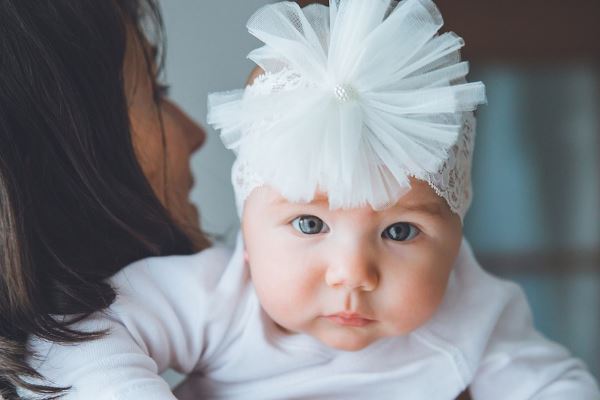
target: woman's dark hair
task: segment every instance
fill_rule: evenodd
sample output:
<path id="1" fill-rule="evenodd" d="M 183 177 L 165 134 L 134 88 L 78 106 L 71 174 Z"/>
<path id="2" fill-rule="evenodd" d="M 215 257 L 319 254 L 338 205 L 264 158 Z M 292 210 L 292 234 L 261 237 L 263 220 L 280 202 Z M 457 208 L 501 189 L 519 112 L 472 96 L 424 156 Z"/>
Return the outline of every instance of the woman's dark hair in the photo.
<path id="1" fill-rule="evenodd" d="M 133 29 L 140 40 L 144 34 L 140 26 L 149 19 L 161 31 L 162 25 L 156 4 L 151 0 L 0 0 L 0 394 L 7 399 L 18 398 L 15 387 L 22 387 L 50 398 L 58 397 L 66 389 L 29 383 L 43 378 L 25 361 L 30 357 L 26 341 L 32 336 L 60 343 L 75 343 L 100 337 L 104 332 L 83 333 L 69 329 L 70 324 L 109 306 L 115 298 L 115 292 L 105 280 L 131 262 L 149 256 L 192 253 L 192 242 L 174 221 L 153 192 L 136 159 L 131 137 L 123 73 L 127 34 Z"/>

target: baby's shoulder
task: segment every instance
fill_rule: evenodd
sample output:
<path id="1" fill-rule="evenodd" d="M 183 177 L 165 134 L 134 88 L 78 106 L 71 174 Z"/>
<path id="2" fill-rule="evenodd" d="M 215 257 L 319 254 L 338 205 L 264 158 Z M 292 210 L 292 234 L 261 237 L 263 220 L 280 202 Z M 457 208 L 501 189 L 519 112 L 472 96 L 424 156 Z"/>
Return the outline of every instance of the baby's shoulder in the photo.
<path id="1" fill-rule="evenodd" d="M 189 292 L 208 291 L 215 290 L 232 260 L 232 251 L 224 246 L 215 246 L 191 255 L 181 255 L 154 257 L 143 259 L 128 265 L 110 279 L 110 283 L 120 295 L 137 292 L 149 293 L 154 292 L 155 294 L 166 291 L 180 291 Z"/>
<path id="2" fill-rule="evenodd" d="M 514 282 L 495 276 L 484 269 L 477 260 L 467 241 L 463 240 L 462 246 L 449 281 L 445 301 L 442 310 L 456 318 L 463 316 L 470 317 L 466 310 L 471 310 L 471 317 L 476 313 L 488 316 L 499 314 L 516 299 L 520 299 L 523 294 L 521 288 Z"/>
<path id="3" fill-rule="evenodd" d="M 531 337 L 537 337 L 532 321 L 530 309 L 523 291 L 517 284 L 494 276 L 483 269 L 477 261 L 467 242 L 465 240 L 450 279 L 444 299 L 433 318 L 420 330 L 423 338 L 435 348 L 443 348 L 455 357 L 457 365 L 462 365 L 463 377 L 467 382 L 489 352 L 499 347 L 514 343 L 519 344 L 531 343 Z"/>

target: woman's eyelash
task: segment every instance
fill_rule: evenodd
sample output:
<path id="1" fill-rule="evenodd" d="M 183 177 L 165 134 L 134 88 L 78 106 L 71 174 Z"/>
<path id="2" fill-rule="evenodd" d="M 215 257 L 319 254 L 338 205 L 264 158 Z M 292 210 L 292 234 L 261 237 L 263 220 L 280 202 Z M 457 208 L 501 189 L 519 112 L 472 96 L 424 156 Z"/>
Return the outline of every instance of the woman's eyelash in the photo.
<path id="1" fill-rule="evenodd" d="M 161 99 L 164 98 L 169 97 L 170 91 L 170 85 L 161 83 L 156 83 L 155 86 L 155 95 L 157 99 Z"/>

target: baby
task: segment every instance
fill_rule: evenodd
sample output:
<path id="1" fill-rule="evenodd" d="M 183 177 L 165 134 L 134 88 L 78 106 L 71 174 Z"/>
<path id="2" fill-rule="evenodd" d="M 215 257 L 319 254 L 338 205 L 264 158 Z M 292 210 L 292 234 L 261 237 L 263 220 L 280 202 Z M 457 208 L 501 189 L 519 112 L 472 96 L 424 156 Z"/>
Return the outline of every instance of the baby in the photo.
<path id="1" fill-rule="evenodd" d="M 465 83 L 468 66 L 458 58 L 462 40 L 452 33 L 437 35 L 443 20 L 431 0 L 406 0 L 397 5 L 381 0 L 332 0 L 329 8 L 315 4 L 302 10 L 294 3 L 267 4 L 250 19 L 249 30 L 266 44 L 249 55 L 265 71 L 247 89 L 211 96 L 209 121 L 221 130 L 224 143 L 238 154 L 232 176 L 243 227 L 234 254 L 215 247 L 193 256 L 148 259 L 132 264 L 110 280 L 120 295 L 107 313 L 95 315 L 75 327 L 79 329 L 110 330 L 106 337 L 74 347 L 32 342 L 35 350 L 48 357 L 42 365 L 31 363 L 56 385 L 73 387 L 67 399 L 174 399 L 158 373 L 169 367 L 191 374 L 197 398 L 259 399 L 397 399 L 450 400 L 468 388 L 474 399 L 600 399 L 595 381 L 579 361 L 535 331 L 525 298 L 516 285 L 495 278 L 481 269 L 462 235 L 462 220 L 471 200 L 470 169 L 474 138 L 474 109 L 486 100 L 482 83 Z"/>

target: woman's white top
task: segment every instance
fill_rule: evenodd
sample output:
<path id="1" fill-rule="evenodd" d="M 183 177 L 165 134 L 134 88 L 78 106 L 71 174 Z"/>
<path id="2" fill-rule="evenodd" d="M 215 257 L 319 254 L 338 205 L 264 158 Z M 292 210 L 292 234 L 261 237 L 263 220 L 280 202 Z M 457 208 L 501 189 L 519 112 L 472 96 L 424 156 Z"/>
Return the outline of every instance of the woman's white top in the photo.
<path id="1" fill-rule="evenodd" d="M 562 347 L 544 338 L 534 329 L 530 311 L 523 293 L 516 285 L 491 276 L 479 267 L 466 241 L 462 245 L 442 306 L 428 323 L 407 336 L 383 339 L 356 353 L 330 349 L 306 334 L 287 335 L 278 330 L 262 310 L 244 264 L 241 239 L 233 255 L 223 248 L 212 248 L 192 256 L 177 256 L 145 259 L 128 266 L 110 280 L 118 293 L 117 301 L 104 313 L 97 313 L 74 327 L 85 330 L 109 330 L 110 334 L 98 340 L 67 346 L 32 339 L 31 344 L 43 359 L 30 363 L 56 385 L 73 387 L 65 399 L 106 400 L 164 400 L 176 398 L 158 374 L 168 368 L 194 374 L 193 384 L 197 389 L 197 399 L 371 399 L 452 400 L 468 386 L 475 400 L 566 400 L 599 400 L 600 393 L 594 379 L 581 362 L 574 358 Z"/>

